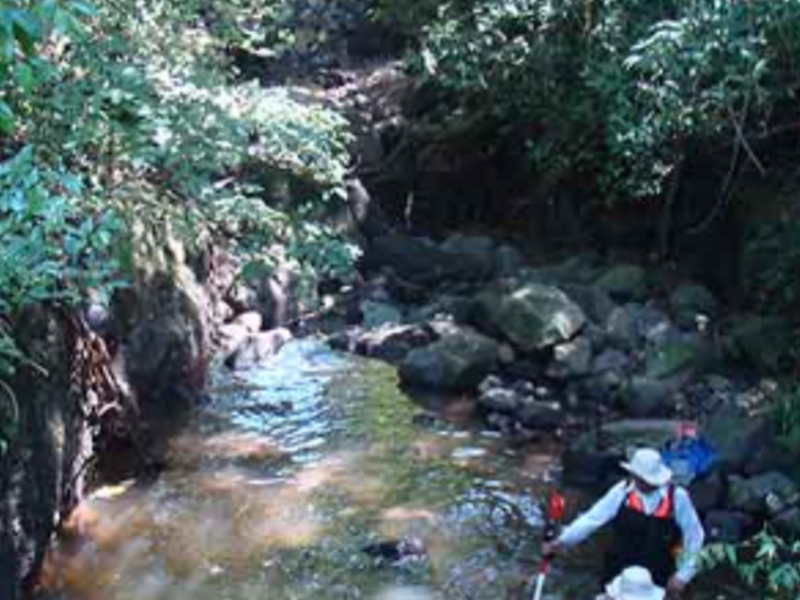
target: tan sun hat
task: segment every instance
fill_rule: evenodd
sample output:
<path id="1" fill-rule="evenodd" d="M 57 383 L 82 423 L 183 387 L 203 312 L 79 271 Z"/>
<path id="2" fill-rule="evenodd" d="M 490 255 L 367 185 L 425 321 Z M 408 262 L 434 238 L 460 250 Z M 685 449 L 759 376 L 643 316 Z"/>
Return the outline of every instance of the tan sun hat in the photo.
<path id="1" fill-rule="evenodd" d="M 640 478 L 650 485 L 659 487 L 668 483 L 672 478 L 672 472 L 664 463 L 660 454 L 657 450 L 649 448 L 643 448 L 636 451 L 630 461 L 621 463 L 622 467 L 631 474 Z"/>
<path id="2" fill-rule="evenodd" d="M 646 568 L 638 566 L 631 566 L 622 571 L 606 588 L 606 594 L 614 600 L 663 600 L 665 593 L 664 589 L 654 584 L 650 573 Z"/>

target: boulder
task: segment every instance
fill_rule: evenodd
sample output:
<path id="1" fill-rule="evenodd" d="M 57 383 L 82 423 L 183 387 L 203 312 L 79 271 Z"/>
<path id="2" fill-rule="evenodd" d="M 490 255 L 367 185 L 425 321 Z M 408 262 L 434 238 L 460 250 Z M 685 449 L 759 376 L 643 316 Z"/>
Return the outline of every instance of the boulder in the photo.
<path id="1" fill-rule="evenodd" d="M 250 333 L 255 333 L 261 330 L 263 323 L 263 317 L 258 311 L 250 311 L 237 315 L 230 323 L 235 326 L 240 326 Z"/>
<path id="2" fill-rule="evenodd" d="M 149 320 L 135 327 L 122 348 L 127 377 L 140 398 L 144 397 L 153 400 L 170 397 L 179 386 L 191 390 L 200 388 L 205 375 L 206 347 L 202 324 L 191 313 L 183 314 L 174 313 L 162 317 Z"/>
<path id="3" fill-rule="evenodd" d="M 605 291 L 597 286 L 572 283 L 560 284 L 559 288 L 574 302 L 582 309 L 590 321 L 602 328 L 605 328 L 607 321 L 617 305 Z"/>
<path id="4" fill-rule="evenodd" d="M 713 360 L 706 351 L 701 339 L 697 336 L 688 334 L 679 334 L 671 339 L 667 338 L 652 344 L 648 347 L 646 355 L 646 373 L 648 377 L 661 379 L 679 376 L 690 377 L 706 367 Z"/>
<path id="5" fill-rule="evenodd" d="M 494 386 L 487 389 L 482 389 L 478 401 L 480 406 L 490 412 L 497 412 L 505 414 L 515 414 L 520 408 L 524 398 L 514 390 L 510 388 L 499 386 Z"/>
<path id="6" fill-rule="evenodd" d="M 475 386 L 500 363 L 500 346 L 493 340 L 467 327 L 452 327 L 442 338 L 428 346 L 410 351 L 400 364 L 399 373 L 402 382 L 411 386 L 445 390 L 461 390 Z"/>
<path id="7" fill-rule="evenodd" d="M 638 304 L 627 304 L 616 308 L 610 314 L 606 324 L 606 332 L 611 343 L 616 347 L 622 349 L 629 349 L 641 347 L 648 343 L 658 345 L 671 338 L 675 330 L 666 315 L 657 309 L 649 306 Z"/>
<path id="8" fill-rule="evenodd" d="M 592 366 L 592 372 L 597 375 L 605 374 L 609 372 L 617 374 L 621 380 L 626 377 L 632 366 L 632 361 L 628 355 L 617 350 L 611 349 L 607 349 L 595 357 Z"/>
<path id="9" fill-rule="evenodd" d="M 689 327 L 696 326 L 700 317 L 711 318 L 717 315 L 719 308 L 718 302 L 712 293 L 706 287 L 696 284 L 682 284 L 670 294 L 670 306 L 677 323 L 683 327 Z"/>
<path id="10" fill-rule="evenodd" d="M 702 422 L 700 430 L 701 437 L 705 438 L 715 449 L 717 453 L 717 465 L 720 469 L 732 472 L 741 470 L 749 459 L 762 447 L 770 443 L 773 433 L 773 425 L 767 418 L 751 414 L 746 408 L 740 407 L 732 402 L 726 402 L 721 404 L 709 414 Z"/>
<path id="11" fill-rule="evenodd" d="M 773 528 L 781 535 L 788 539 L 800 539 L 800 507 L 794 506 L 784 510 L 774 517 L 770 522 Z"/>
<path id="12" fill-rule="evenodd" d="M 526 260 L 523 254 L 512 246 L 505 244 L 500 246 L 494 251 L 493 264 L 493 272 L 495 277 L 500 278 L 512 277 L 518 274 L 526 266 Z"/>
<path id="13" fill-rule="evenodd" d="M 400 325 L 403 321 L 403 315 L 400 309 L 394 305 L 387 302 L 382 302 L 370 300 L 366 300 L 361 303 L 361 313 L 363 317 L 362 323 L 365 328 L 372 329 L 387 325 Z"/>
<path id="14" fill-rule="evenodd" d="M 591 401 L 596 409 L 603 407 L 609 407 L 621 399 L 627 387 L 627 380 L 617 372 L 610 371 L 597 375 L 593 375 L 585 379 L 579 380 L 575 388 L 576 395 Z"/>
<path id="15" fill-rule="evenodd" d="M 361 267 L 367 271 L 377 271 L 387 267 L 392 269 L 397 276 L 406 281 L 421 286 L 433 286 L 447 280 L 472 281 L 487 277 L 490 273 L 476 267 L 476 257 L 469 253 L 449 251 L 425 239 L 399 234 L 392 234 L 378 237 L 367 248 L 361 262 Z"/>
<path id="16" fill-rule="evenodd" d="M 244 325 L 233 323 L 229 323 L 219 327 L 217 344 L 219 353 L 223 357 L 223 361 L 233 353 L 247 338 L 252 332 L 247 329 Z"/>
<path id="17" fill-rule="evenodd" d="M 735 544 L 743 541 L 753 533 L 756 526 L 756 522 L 754 518 L 745 513 L 735 511 L 723 510 L 715 510 L 709 512 L 705 517 L 704 522 L 707 538 L 707 542 L 720 543 Z"/>
<path id="18" fill-rule="evenodd" d="M 527 269 L 521 276 L 528 282 L 552 285 L 559 287 L 570 284 L 585 285 L 592 283 L 597 277 L 598 271 L 596 267 L 597 259 L 596 255 L 588 253 L 571 257 L 559 263 Z"/>
<path id="19" fill-rule="evenodd" d="M 586 318 L 582 310 L 567 297 L 562 291 L 555 287 L 532 283 L 521 285 L 513 283 L 485 290 L 476 297 L 474 313 L 479 324 L 491 331 L 496 331 L 522 352 L 531 352 L 548 348 L 571 339 L 579 332 L 586 322 Z"/>
<path id="20" fill-rule="evenodd" d="M 643 268 L 633 265 L 620 265 L 611 268 L 598 278 L 595 282 L 598 287 L 610 295 L 613 299 L 621 302 L 636 301 L 644 300 L 648 293 L 646 272 Z"/>
<path id="21" fill-rule="evenodd" d="M 560 344 L 553 348 L 553 356 L 546 371 L 546 376 L 556 379 L 572 379 L 586 376 L 591 372 L 592 362 L 592 346 L 587 338 L 580 336 L 571 341 Z"/>
<path id="22" fill-rule="evenodd" d="M 714 509 L 720 508 L 725 497 L 726 483 L 722 474 L 718 472 L 712 472 L 707 476 L 693 481 L 688 489 L 694 505 L 698 512 L 702 514 Z"/>
<path id="23" fill-rule="evenodd" d="M 390 229 L 385 214 L 359 178 L 346 180 L 346 189 L 349 218 L 345 230 L 351 233 L 360 234 L 367 241 L 388 233 Z M 366 137 L 361 140 L 375 138 Z M 380 142 L 376 140 L 378 147 Z"/>
<path id="24" fill-rule="evenodd" d="M 263 317 L 263 327 L 273 328 L 285 325 L 302 315 L 315 310 L 319 305 L 320 300 L 317 289 L 317 282 L 309 281 L 306 274 L 300 273 L 297 268 L 287 261 L 282 261 L 275 269 L 256 262 L 249 263 L 243 267 L 239 278 L 228 290 L 225 297 L 226 302 L 238 313 L 257 312 Z"/>
<path id="25" fill-rule="evenodd" d="M 399 364 L 411 350 L 429 345 L 438 337 L 433 330 L 427 326 L 413 325 L 402 325 L 394 326 L 388 325 L 370 331 L 354 330 L 335 336 L 329 340 L 332 347 L 385 361 L 394 364 Z"/>
<path id="26" fill-rule="evenodd" d="M 410 312 L 408 316 L 408 321 L 413 322 L 427 322 L 436 319 L 450 319 L 457 322 L 467 322 L 472 308 L 472 300 L 459 295 L 447 294 L 443 294 L 435 298 L 433 302 Z"/>
<path id="27" fill-rule="evenodd" d="M 441 245 L 442 250 L 451 255 L 455 259 L 474 273 L 470 279 L 488 279 L 494 274 L 495 256 L 495 243 L 491 238 L 480 236 L 471 236 L 460 234 L 452 234 Z"/>
<path id="28" fill-rule="evenodd" d="M 534 430 L 539 429 L 546 429 L 551 430 L 556 428 L 563 423 L 565 416 L 561 406 L 558 402 L 538 400 L 534 398 L 525 398 L 521 404 L 516 414 L 516 420 L 526 428 Z"/>
<path id="29" fill-rule="evenodd" d="M 774 496 L 780 503 L 789 504 L 798 500 L 798 488 L 794 481 L 781 473 L 775 472 L 770 472 L 750 478 L 745 478 L 733 475 L 729 479 L 729 486 L 728 505 L 733 509 L 750 513 L 766 513 L 768 508 L 767 501 Z"/>
<path id="30" fill-rule="evenodd" d="M 610 422 L 583 434 L 570 443 L 563 455 L 564 476 L 565 482 L 577 485 L 604 485 L 610 483 L 613 478 L 624 475 L 618 465 L 636 449 L 645 446 L 660 448 L 673 438 L 685 423 L 679 420 L 636 419 Z"/>
<path id="31" fill-rule="evenodd" d="M 667 380 L 654 378 L 647 376 L 635 376 L 630 381 L 624 395 L 624 402 L 628 415 L 635 417 L 647 417 L 656 416 L 668 412 L 672 405 L 671 400 L 673 395 L 679 390 L 680 386 L 675 380 Z"/>
<path id="32" fill-rule="evenodd" d="M 243 370 L 255 367 L 276 354 L 287 342 L 293 338 L 292 334 L 288 329 L 278 328 L 269 331 L 250 334 L 244 341 L 225 361 L 226 366 L 234 370 Z"/>

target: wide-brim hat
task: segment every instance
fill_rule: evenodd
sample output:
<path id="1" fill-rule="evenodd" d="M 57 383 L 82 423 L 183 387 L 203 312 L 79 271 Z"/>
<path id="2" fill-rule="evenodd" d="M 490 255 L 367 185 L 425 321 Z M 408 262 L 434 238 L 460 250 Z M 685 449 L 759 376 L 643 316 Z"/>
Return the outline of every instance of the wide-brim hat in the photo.
<path id="1" fill-rule="evenodd" d="M 672 480 L 673 473 L 664 463 L 660 453 L 656 450 L 649 448 L 644 448 L 636 451 L 630 461 L 621 463 L 622 468 L 635 476 L 640 478 L 649 484 L 658 487 L 667 484 Z"/>
<path id="2" fill-rule="evenodd" d="M 661 587 L 654 584 L 650 573 L 647 569 L 637 566 L 633 566 L 626 569 L 609 584 L 606 587 L 606 594 L 614 600 L 663 600 L 665 596 L 665 590 Z"/>

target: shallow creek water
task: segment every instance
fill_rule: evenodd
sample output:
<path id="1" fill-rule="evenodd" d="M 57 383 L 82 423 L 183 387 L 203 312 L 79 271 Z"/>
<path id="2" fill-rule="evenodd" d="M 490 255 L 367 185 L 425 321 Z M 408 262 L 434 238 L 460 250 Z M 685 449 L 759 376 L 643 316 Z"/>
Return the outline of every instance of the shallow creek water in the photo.
<path id="1" fill-rule="evenodd" d="M 167 469 L 153 482 L 133 482 L 102 488 L 80 506 L 67 525 L 78 535 L 58 541 L 45 569 L 40 598 L 83 600 L 511 600 L 530 598 L 530 579 L 536 565 L 541 522 L 539 502 L 558 471 L 555 449 L 514 448 L 471 418 L 466 403 L 449 401 L 433 417 L 399 391 L 394 370 L 384 364 L 335 353 L 313 341 L 291 343 L 263 369 L 220 377 L 211 390 L 211 401 L 199 408 L 170 445 Z M 556 569 L 548 587 L 562 598 L 592 598 L 597 586 L 591 571 L 596 558 L 591 551 Z M 383 557 L 376 552 L 381 543 L 398 540 L 413 548 L 407 557 Z"/>

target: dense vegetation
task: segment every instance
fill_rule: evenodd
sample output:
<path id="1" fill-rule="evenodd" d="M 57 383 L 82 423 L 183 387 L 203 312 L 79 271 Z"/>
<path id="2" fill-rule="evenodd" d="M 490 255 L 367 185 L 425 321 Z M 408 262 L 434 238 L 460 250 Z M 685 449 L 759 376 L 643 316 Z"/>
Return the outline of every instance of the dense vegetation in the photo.
<path id="1" fill-rule="evenodd" d="M 188 244 L 211 238 L 234 249 L 253 269 L 270 268 L 280 254 L 307 271 L 347 268 L 354 254 L 348 245 L 307 217 L 314 209 L 342 200 L 348 168 L 350 136 L 345 119 L 331 110 L 237 77 L 230 48 L 276 57 L 295 42 L 285 23 L 291 1 L 245 0 L 0 0 L 0 402 L 13 417 L 16 399 L 5 381 L 26 359 L 13 338 L 13 319 L 29 304 L 44 302 L 79 304 L 89 293 L 107 295 L 126 282 L 126 225 L 138 218 L 156 231 L 182 231 Z M 410 38 L 409 69 L 437 90 L 449 116 L 489 112 L 496 121 L 495 139 L 518 138 L 543 202 L 573 202 L 583 217 L 599 204 L 650 203 L 660 214 L 655 250 L 666 257 L 683 227 L 698 235 L 736 207 L 750 181 L 773 182 L 774 191 L 796 183 L 800 42 L 800 0 L 406 0 L 374 0 L 374 15 Z M 747 218 L 745 234 L 748 242 L 743 280 L 750 308 L 799 317 L 800 223 L 797 196 L 790 192 L 768 219 Z M 765 575 L 776 590 L 793 593 L 800 578 L 797 567 L 774 558 L 798 554 L 796 543 L 764 536 L 748 578 Z M 779 411 L 785 443 L 794 450 L 800 445 L 800 393 L 787 393 Z M 698 171 L 714 198 L 697 203 L 688 222 L 676 219 L 678 197 L 691 198 Z M 0 454 L 12 433 L 13 418 L 0 422 Z"/>
<path id="2" fill-rule="evenodd" d="M 158 231 L 181 231 L 189 244 L 211 235 L 217 243 L 228 244 L 255 267 L 271 268 L 279 249 L 302 270 L 346 267 L 352 255 L 336 238 L 298 216 L 314 205 L 339 201 L 348 162 L 348 135 L 344 119 L 329 110 L 237 80 L 226 53 L 231 44 L 246 44 L 250 36 L 265 41 L 279 30 L 277 6 L 253 2 L 191 2 L 160 0 L 133 2 L 65 0 L 4 0 L 0 5 L 0 228 L 0 382 L 24 359 L 10 332 L 15 314 L 37 302 L 77 303 L 90 292 L 102 298 L 125 281 L 127 228 L 135 219 Z M 276 202 L 274 189 L 291 188 L 290 201 Z M 3 398 L 13 405 L 14 397 L 3 383 Z"/>
<path id="3" fill-rule="evenodd" d="M 520 137 L 528 154 L 531 176 L 539 181 L 543 201 L 577 203 L 575 215 L 593 215 L 595 205 L 648 204 L 659 212 L 655 247 L 641 249 L 666 257 L 681 234 L 711 235 L 710 228 L 727 214 L 737 214 L 745 244 L 741 281 L 750 309 L 798 317 L 800 246 L 795 175 L 800 156 L 797 151 L 800 29 L 800 2 L 793 0 L 742 2 L 723 0 L 627 0 L 616 2 L 600 0 L 466 0 L 447 2 L 417 0 L 413 11 L 405 4 L 382 2 L 382 15 L 417 35 L 420 41 L 410 60 L 413 70 L 448 97 L 455 115 L 489 110 L 498 121 L 497 138 Z M 741 547 L 715 546 L 708 552 L 709 564 L 729 563 L 749 582 L 764 584 L 771 597 L 796 597 L 800 576 L 800 542 L 766 531 Z M 775 407 L 787 452 L 797 452 L 800 408 L 796 391 L 787 391 Z M 680 222 L 676 215 L 679 196 L 691 206 L 682 210 L 691 217 Z M 752 202 L 745 191 L 755 180 L 757 198 Z"/>

